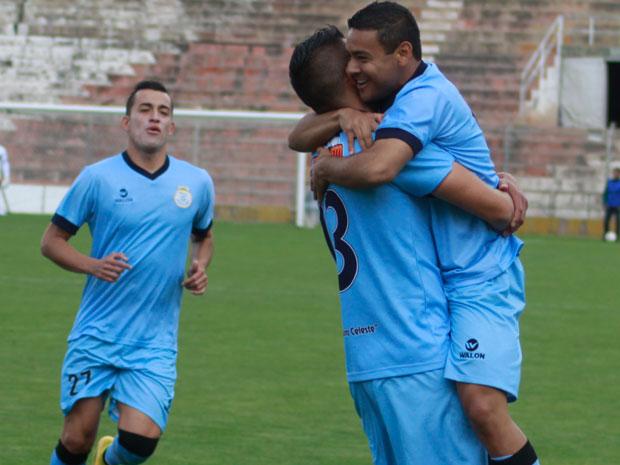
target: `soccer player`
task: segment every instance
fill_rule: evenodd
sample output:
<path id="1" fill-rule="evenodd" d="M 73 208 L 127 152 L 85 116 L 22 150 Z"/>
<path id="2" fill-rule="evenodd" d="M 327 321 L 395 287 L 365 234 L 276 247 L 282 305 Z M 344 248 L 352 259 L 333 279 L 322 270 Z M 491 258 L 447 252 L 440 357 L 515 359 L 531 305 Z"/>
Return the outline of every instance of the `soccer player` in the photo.
<path id="1" fill-rule="evenodd" d="M 515 237 L 499 235 L 479 220 L 445 203 L 433 201 L 431 207 L 434 237 L 451 314 L 451 350 L 446 366 L 446 377 L 458 381 L 458 392 L 467 415 L 490 455 L 490 464 L 531 465 L 539 463 L 533 447 L 509 415 L 507 402 L 517 400 L 520 375 L 521 355 L 518 321 L 524 306 L 524 276 L 518 256 L 523 243 Z M 407 9 L 393 2 L 375 2 L 357 12 L 348 22 L 349 30 L 346 45 L 351 55 L 347 70 L 347 76 L 355 82 L 360 97 L 377 111 L 385 111 L 376 133 L 376 141 L 372 147 L 353 157 L 337 159 L 325 151 L 314 162 L 313 183 L 319 193 L 328 183 L 351 187 L 370 186 L 392 181 L 403 166 L 412 160 L 416 163 L 429 145 L 436 144 L 491 186 L 497 186 L 498 180 L 484 137 L 468 106 L 457 90 L 439 71 L 436 66 L 422 62 L 419 31 L 414 18 Z"/>
<path id="2" fill-rule="evenodd" d="M 620 168 L 614 168 L 613 171 L 612 178 L 608 179 L 603 196 L 603 202 L 605 209 L 605 214 L 603 228 L 603 238 L 605 241 L 605 236 L 608 231 L 611 231 L 610 227 L 610 223 L 612 216 L 615 216 L 616 233 L 616 240 L 620 242 Z"/>
<path id="3" fill-rule="evenodd" d="M 121 153 L 86 167 L 77 178 L 61 203 L 42 239 L 41 252 L 61 267 L 87 276 L 80 307 L 70 334 L 61 375 L 61 409 L 65 416 L 61 437 L 51 456 L 50 465 L 83 465 L 94 443 L 102 409 L 109 398 L 109 414 L 119 424 L 117 437 L 104 436 L 99 442 L 95 458 L 95 465 L 130 465 L 142 463 L 152 455 L 165 428 L 175 391 L 178 321 L 183 287 L 196 295 L 204 294 L 208 281 L 205 270 L 211 260 L 213 248 L 214 187 L 208 172 L 167 154 L 168 141 L 175 131 L 172 97 L 160 82 L 144 81 L 138 84 L 128 98 L 121 126 L 128 136 L 127 150 Z M 89 255 L 82 254 L 68 242 L 84 223 L 88 224 L 92 237 L 92 248 Z M 190 238 L 192 261 L 184 280 L 184 272 Z"/>
<path id="4" fill-rule="evenodd" d="M 436 156 L 442 150 L 431 144 L 418 156 L 430 160 L 419 169 L 404 169 L 394 182 L 368 189 L 350 189 L 331 184 L 320 204 L 321 219 L 328 244 L 337 264 L 344 335 L 347 376 L 354 401 L 368 439 L 375 464 L 412 464 L 485 463 L 485 452 L 475 439 L 456 398 L 454 383 L 442 379 L 448 340 L 448 315 L 431 238 L 428 200 L 421 197 L 433 192 L 479 210 L 501 228 L 508 224 L 514 211 L 507 195 L 492 189 L 462 167 L 454 164 L 448 155 Z M 290 62 L 291 83 L 300 98 L 319 113 L 343 106 L 365 109 L 355 90 L 345 78 L 345 68 L 349 59 L 342 35 L 334 26 L 318 31 L 296 47 Z M 332 154 L 346 157 L 350 153 L 347 136 L 342 133 L 327 144 Z M 398 187 L 400 182 L 411 187 L 418 198 L 411 196 Z"/>
<path id="5" fill-rule="evenodd" d="M 2 195 L 2 199 L 0 199 L 0 217 L 5 215 L 9 212 L 9 208 L 8 200 L 6 194 L 6 190 L 10 183 L 10 166 L 8 154 L 4 146 L 0 145 L 0 190 Z"/>

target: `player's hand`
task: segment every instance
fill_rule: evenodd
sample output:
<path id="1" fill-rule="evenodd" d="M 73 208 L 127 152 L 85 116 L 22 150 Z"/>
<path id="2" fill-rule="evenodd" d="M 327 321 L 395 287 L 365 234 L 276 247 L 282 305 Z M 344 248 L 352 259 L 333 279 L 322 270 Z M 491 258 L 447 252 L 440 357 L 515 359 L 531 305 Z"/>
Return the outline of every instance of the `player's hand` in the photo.
<path id="1" fill-rule="evenodd" d="M 356 110 L 349 108 L 344 108 L 339 110 L 339 124 L 343 132 L 347 135 L 349 150 L 350 154 L 354 154 L 354 139 L 357 138 L 362 148 L 367 150 L 373 143 L 372 134 L 376 129 L 381 121 L 383 115 L 379 113 L 372 113 Z"/>
<path id="2" fill-rule="evenodd" d="M 500 183 L 498 187 L 500 190 L 509 194 L 514 204 L 514 210 L 513 217 L 509 226 L 501 233 L 506 236 L 514 233 L 521 227 L 525 220 L 528 204 L 527 198 L 519 188 L 514 177 L 510 173 L 500 172 L 498 174 L 500 179 Z"/>
<path id="3" fill-rule="evenodd" d="M 122 252 L 114 252 L 101 259 L 95 260 L 94 265 L 89 274 L 94 276 L 99 279 L 112 283 L 117 281 L 123 272 L 132 268 L 128 263 L 128 258 Z"/>
<path id="4" fill-rule="evenodd" d="M 313 158 L 311 168 L 311 188 L 313 193 L 314 199 L 320 203 L 328 186 L 328 183 L 322 175 L 322 168 L 324 163 L 332 156 L 327 148 L 323 147 L 317 149 L 317 156 Z"/>
<path id="5" fill-rule="evenodd" d="M 187 289 L 194 295 L 202 295 L 206 290 L 208 282 L 208 278 L 204 269 L 197 260 L 193 260 L 191 265 L 187 273 L 187 278 L 183 281 L 182 285 Z"/>

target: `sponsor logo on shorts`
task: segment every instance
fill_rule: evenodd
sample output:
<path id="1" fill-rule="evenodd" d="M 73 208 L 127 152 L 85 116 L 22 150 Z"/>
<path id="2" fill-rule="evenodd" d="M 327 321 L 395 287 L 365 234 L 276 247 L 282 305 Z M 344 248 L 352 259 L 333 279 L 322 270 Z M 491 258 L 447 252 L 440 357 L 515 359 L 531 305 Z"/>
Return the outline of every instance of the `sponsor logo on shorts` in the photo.
<path id="1" fill-rule="evenodd" d="M 479 343 L 474 337 L 466 341 L 465 346 L 466 351 L 459 352 L 459 359 L 485 359 L 485 353 L 478 352 L 479 347 Z"/>
<path id="2" fill-rule="evenodd" d="M 357 336 L 370 335 L 377 333 L 378 324 L 373 324 L 371 325 L 365 326 L 351 327 L 343 330 L 343 337 L 353 336 Z"/>

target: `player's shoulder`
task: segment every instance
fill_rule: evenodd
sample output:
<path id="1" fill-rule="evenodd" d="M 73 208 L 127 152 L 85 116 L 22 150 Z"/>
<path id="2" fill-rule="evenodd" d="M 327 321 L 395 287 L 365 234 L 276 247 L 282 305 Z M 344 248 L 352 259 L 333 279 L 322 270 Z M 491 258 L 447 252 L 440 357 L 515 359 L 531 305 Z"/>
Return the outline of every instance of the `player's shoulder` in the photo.
<path id="1" fill-rule="evenodd" d="M 113 167 L 121 165 L 124 163 L 122 153 L 118 153 L 104 158 L 95 162 L 84 167 L 85 170 L 96 171 L 94 172 L 109 169 Z"/>
<path id="2" fill-rule="evenodd" d="M 123 166 L 124 162 L 122 158 L 122 154 L 119 153 L 102 159 L 96 162 L 85 166 L 80 173 L 79 177 L 83 179 L 85 178 L 94 179 L 109 176 L 110 172 L 114 172 Z"/>
<path id="3" fill-rule="evenodd" d="M 418 104 L 422 101 L 428 102 L 434 104 L 443 101 L 447 102 L 454 98 L 454 92 L 458 89 L 448 80 L 434 63 L 423 63 L 424 69 L 420 75 L 408 81 L 397 95 L 395 103 L 400 102 L 405 105 L 410 99 L 415 99 Z"/>
<path id="4" fill-rule="evenodd" d="M 206 169 L 195 165 L 191 163 L 181 159 L 175 157 L 171 155 L 168 155 L 170 163 L 170 168 L 178 175 L 192 178 L 202 182 L 213 183 L 212 179 L 210 175 Z"/>

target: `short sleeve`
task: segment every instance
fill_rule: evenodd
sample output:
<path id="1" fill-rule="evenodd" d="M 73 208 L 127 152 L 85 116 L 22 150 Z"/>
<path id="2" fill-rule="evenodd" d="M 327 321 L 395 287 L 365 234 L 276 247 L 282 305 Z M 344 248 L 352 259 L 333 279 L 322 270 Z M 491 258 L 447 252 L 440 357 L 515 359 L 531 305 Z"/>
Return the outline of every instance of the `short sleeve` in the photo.
<path id="1" fill-rule="evenodd" d="M 392 182 L 402 190 L 412 195 L 420 197 L 431 194 L 443 181 L 452 170 L 454 159 L 452 155 L 434 144 L 428 144 L 417 156 L 406 164 L 398 175 Z"/>
<path id="2" fill-rule="evenodd" d="M 52 220 L 53 223 L 68 233 L 75 234 L 84 223 L 89 221 L 94 212 L 94 199 L 97 190 L 96 179 L 92 172 L 89 168 L 85 168 L 76 179 L 62 200 Z"/>
<path id="3" fill-rule="evenodd" d="M 431 87 L 414 88 L 398 96 L 392 106 L 388 109 L 376 131 L 376 139 L 396 138 L 402 140 L 411 147 L 414 155 L 421 151 L 427 144 L 434 140 L 440 123 L 438 115 L 442 115 L 445 104 L 445 99 L 441 98 L 441 94 Z"/>
<path id="4" fill-rule="evenodd" d="M 201 191 L 200 204 L 193 222 L 192 234 L 199 238 L 204 238 L 212 226 L 215 207 L 215 191 L 212 179 L 206 170 L 201 170 L 204 174 L 203 182 Z"/>

